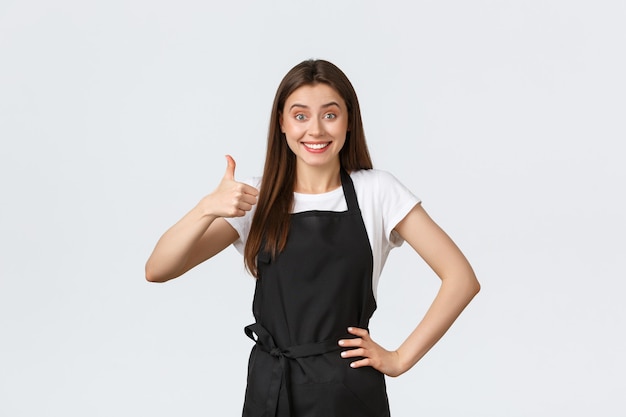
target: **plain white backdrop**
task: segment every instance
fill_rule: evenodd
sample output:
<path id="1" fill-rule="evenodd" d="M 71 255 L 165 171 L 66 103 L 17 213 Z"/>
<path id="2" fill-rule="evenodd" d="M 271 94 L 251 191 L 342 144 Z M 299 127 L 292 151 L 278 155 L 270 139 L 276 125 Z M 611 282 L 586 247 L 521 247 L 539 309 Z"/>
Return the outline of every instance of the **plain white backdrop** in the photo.
<path id="1" fill-rule="evenodd" d="M 160 235 L 218 183 L 224 173 L 226 152 L 236 158 L 238 179 L 261 174 L 271 101 L 281 78 L 292 66 L 307 58 L 325 58 L 337 64 L 351 79 L 360 97 L 367 137 L 375 166 L 391 172 L 423 199 L 425 208 L 462 248 L 475 269 L 484 288 L 440 343 L 408 373 L 387 381 L 393 417 L 625 416 L 625 258 L 626 211 L 624 151 L 626 104 L 626 4 L 622 1 L 301 1 L 82 1 L 2 0 L 0 8 L 0 416 L 240 416 L 250 342 L 241 329 L 253 321 L 250 310 L 254 284 L 233 247 L 179 279 L 163 285 L 145 283 L 143 265 Z M 378 290 L 379 308 L 371 324 L 372 335 L 387 348 L 395 348 L 418 322 L 438 288 L 438 279 L 406 245 L 391 253 Z"/>

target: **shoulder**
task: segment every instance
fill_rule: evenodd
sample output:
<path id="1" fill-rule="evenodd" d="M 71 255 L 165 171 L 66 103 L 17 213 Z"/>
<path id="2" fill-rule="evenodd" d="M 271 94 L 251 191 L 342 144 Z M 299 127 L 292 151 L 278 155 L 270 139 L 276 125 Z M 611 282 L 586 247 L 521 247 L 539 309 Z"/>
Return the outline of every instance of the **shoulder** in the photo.
<path id="1" fill-rule="evenodd" d="M 355 187 L 370 186 L 380 187 L 384 188 L 388 186 L 402 186 L 401 182 L 397 178 L 387 171 L 376 169 L 363 169 L 351 172 L 350 176 L 355 184 Z"/>
<path id="2" fill-rule="evenodd" d="M 350 174 L 358 197 L 365 205 L 377 211 L 381 210 L 389 213 L 398 211 L 403 212 L 420 202 L 419 198 L 393 175 L 387 171 L 375 169 L 354 171 Z"/>

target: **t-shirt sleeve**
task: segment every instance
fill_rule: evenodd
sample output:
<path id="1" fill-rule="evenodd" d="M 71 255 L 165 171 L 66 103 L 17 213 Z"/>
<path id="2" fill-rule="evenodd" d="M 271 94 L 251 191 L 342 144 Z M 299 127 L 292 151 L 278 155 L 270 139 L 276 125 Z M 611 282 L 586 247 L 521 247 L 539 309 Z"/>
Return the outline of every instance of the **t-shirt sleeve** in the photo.
<path id="1" fill-rule="evenodd" d="M 392 174 L 385 171 L 378 171 L 378 175 L 380 198 L 383 222 L 383 231 L 389 242 L 392 247 L 400 246 L 405 241 L 394 229 L 416 205 L 421 203 L 421 200 L 416 196 L 395 177 Z"/>
<path id="2" fill-rule="evenodd" d="M 243 255 L 245 246 L 250 229 L 254 213 L 256 209 L 256 205 L 243 216 L 241 217 L 224 218 L 235 230 L 238 233 L 239 237 L 233 244 L 236 249 Z M 261 179 L 256 177 L 241 181 L 258 189 L 260 185 Z"/>

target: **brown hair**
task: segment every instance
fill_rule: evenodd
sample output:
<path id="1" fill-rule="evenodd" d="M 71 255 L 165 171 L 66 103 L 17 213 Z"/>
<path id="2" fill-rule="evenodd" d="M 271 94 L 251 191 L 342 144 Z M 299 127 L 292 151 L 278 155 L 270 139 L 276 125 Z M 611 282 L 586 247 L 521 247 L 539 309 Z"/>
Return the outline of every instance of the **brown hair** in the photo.
<path id="1" fill-rule="evenodd" d="M 345 143 L 339 154 L 341 167 L 349 172 L 361 169 L 372 169 L 372 163 L 366 144 L 359 104 L 355 90 L 345 74 L 333 64 L 324 60 L 307 60 L 297 65 L 288 72 L 280 83 L 275 96 L 271 113 L 265 164 L 256 211 L 254 215 L 244 252 L 244 259 L 246 267 L 254 276 L 258 277 L 256 258 L 262 247 L 274 257 L 285 247 L 289 230 L 290 213 L 293 202 L 296 168 L 296 157 L 286 144 L 286 139 L 280 128 L 280 117 L 287 99 L 295 90 L 305 85 L 326 84 L 333 88 L 345 101 L 348 112 L 348 130 Z"/>

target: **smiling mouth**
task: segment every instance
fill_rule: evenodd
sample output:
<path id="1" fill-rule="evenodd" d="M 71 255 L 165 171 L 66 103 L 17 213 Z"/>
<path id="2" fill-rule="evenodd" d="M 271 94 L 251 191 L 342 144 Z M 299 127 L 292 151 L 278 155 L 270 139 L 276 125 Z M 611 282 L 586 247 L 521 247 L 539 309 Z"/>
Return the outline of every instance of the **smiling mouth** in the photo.
<path id="1" fill-rule="evenodd" d="M 313 150 L 320 150 L 327 147 L 332 142 L 325 142 L 321 143 L 303 143 L 305 147 L 306 147 Z"/>

